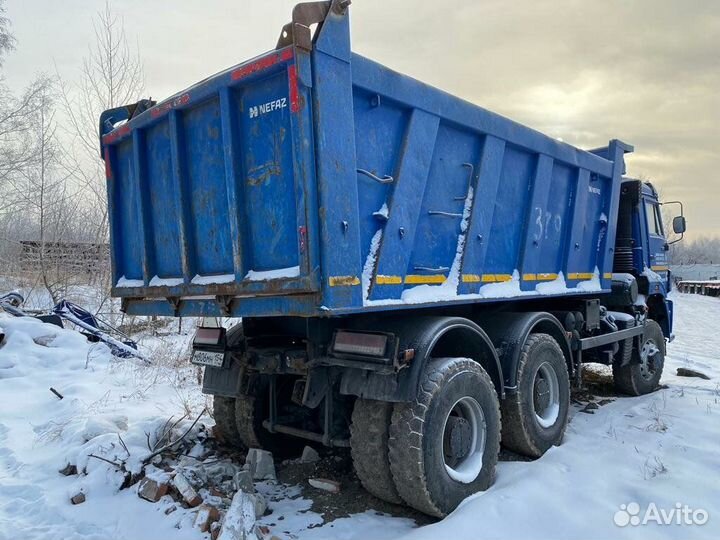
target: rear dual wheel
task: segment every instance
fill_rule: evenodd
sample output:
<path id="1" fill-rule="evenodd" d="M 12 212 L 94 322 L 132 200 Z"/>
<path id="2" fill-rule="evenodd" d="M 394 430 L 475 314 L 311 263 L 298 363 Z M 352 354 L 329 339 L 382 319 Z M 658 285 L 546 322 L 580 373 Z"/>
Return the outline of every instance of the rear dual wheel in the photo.
<path id="1" fill-rule="evenodd" d="M 408 403 L 391 404 L 358 400 L 354 411 L 351 444 L 359 478 L 368 491 L 389 502 L 404 502 L 417 510 L 441 518 L 454 510 L 461 501 L 473 493 L 487 489 L 493 482 L 500 444 L 500 414 L 497 396 L 493 383 L 483 368 L 473 360 L 461 358 L 440 358 L 431 360 L 425 368 L 416 399 Z"/>
<path id="2" fill-rule="evenodd" d="M 266 381 L 256 378 L 251 382 L 247 393 L 235 398 L 220 396 L 213 396 L 213 415 L 218 429 L 222 438 L 231 445 L 249 448 L 261 448 L 271 450 L 272 444 L 271 434 L 262 428 L 262 421 L 267 418 L 268 402 L 267 385 Z"/>
<path id="3" fill-rule="evenodd" d="M 242 446 L 242 441 L 236 425 L 235 404 L 235 399 L 217 395 L 213 397 L 213 415 L 216 425 L 216 429 L 219 430 L 219 434 L 223 441 L 234 446 Z"/>
<path id="4" fill-rule="evenodd" d="M 236 419 L 236 399 L 232 397 L 228 397 L 215 395 L 213 398 L 213 415 L 220 437 L 227 443 L 234 446 L 244 446 L 243 438 L 238 429 Z M 243 342 L 244 337 L 243 324 L 239 323 L 230 328 L 227 332 L 226 340 L 227 344 L 230 348 L 236 347 Z M 233 352 L 226 352 L 225 362 L 233 361 L 232 356 Z"/>
<path id="5" fill-rule="evenodd" d="M 548 334 L 530 334 L 521 350 L 518 366 L 516 394 L 507 396 L 502 403 L 503 426 L 502 441 L 504 446 L 518 453 L 532 457 L 540 457 L 550 448 L 561 443 L 569 417 L 570 388 L 568 370 L 564 355 L 556 340 Z"/>
<path id="6" fill-rule="evenodd" d="M 397 492 L 392 476 L 389 459 L 389 427 L 392 416 L 394 403 L 358 398 L 355 402 L 352 415 L 351 434 L 351 453 L 356 474 L 367 491 L 379 499 L 392 503 L 401 504 L 402 500 Z"/>
<path id="7" fill-rule="evenodd" d="M 269 416 L 269 380 L 267 376 L 259 375 L 250 375 L 247 391 L 243 394 L 235 398 L 215 396 L 213 400 L 214 418 L 221 435 L 229 444 L 247 448 L 258 448 L 270 451 L 278 457 L 297 457 L 305 444 L 303 440 L 283 434 L 271 433 L 261 425 Z"/>
<path id="8" fill-rule="evenodd" d="M 248 448 L 260 448 L 270 450 L 274 448 L 273 436 L 262 427 L 262 421 L 266 418 L 265 411 L 267 407 L 263 406 L 263 400 L 266 396 L 261 394 L 260 396 L 252 395 L 245 395 L 234 398 L 219 396 L 213 396 L 213 416 L 221 437 L 227 444 Z"/>

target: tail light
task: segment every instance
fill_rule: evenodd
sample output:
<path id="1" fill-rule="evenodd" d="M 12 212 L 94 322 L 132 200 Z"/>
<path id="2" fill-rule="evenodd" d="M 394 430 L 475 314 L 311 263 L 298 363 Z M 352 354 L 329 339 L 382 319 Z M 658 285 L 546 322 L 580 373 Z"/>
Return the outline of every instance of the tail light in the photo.
<path id="1" fill-rule="evenodd" d="M 339 354 L 384 358 L 388 356 L 388 343 L 389 339 L 387 334 L 373 333 L 364 333 L 338 330 L 334 336 L 331 351 L 335 354 Z"/>
<path id="2" fill-rule="evenodd" d="M 196 331 L 193 341 L 193 352 L 191 358 L 191 363 L 198 365 L 214 367 L 221 367 L 225 364 L 226 328 L 208 327 L 200 327 Z"/>
<path id="3" fill-rule="evenodd" d="M 226 329 L 221 327 L 199 327 L 196 331 L 193 341 L 193 347 L 201 346 L 198 348 L 205 348 L 202 346 L 220 347 L 224 348 L 225 342 L 225 337 Z"/>

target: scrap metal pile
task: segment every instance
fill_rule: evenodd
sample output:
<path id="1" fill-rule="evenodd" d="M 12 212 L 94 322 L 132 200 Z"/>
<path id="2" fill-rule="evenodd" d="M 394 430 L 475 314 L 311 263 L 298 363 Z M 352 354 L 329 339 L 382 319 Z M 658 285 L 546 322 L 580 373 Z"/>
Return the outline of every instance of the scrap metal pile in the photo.
<path id="1" fill-rule="evenodd" d="M 0 296 L 0 309 L 15 317 L 33 317 L 47 323 L 62 327 L 65 321 L 93 342 L 102 342 L 107 345 L 114 356 L 122 358 L 137 358 L 146 363 L 151 363 L 138 350 L 136 341 L 98 316 L 91 313 L 78 305 L 63 299 L 55 305 L 49 313 L 39 313 L 24 309 L 23 306 L 25 299 L 20 293 L 13 291 Z M 0 328 L 0 344 L 5 336 Z"/>

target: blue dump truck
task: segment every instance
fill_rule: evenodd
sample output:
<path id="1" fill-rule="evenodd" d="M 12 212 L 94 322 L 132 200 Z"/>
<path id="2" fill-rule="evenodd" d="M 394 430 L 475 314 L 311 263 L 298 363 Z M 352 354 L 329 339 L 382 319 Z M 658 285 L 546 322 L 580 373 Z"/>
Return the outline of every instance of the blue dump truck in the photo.
<path id="1" fill-rule="evenodd" d="M 298 4 L 275 49 L 215 75 L 159 103 L 146 100 L 104 112 L 100 120 L 101 147 L 107 175 L 114 294 L 127 314 L 146 316 L 242 317 L 232 328 L 198 328 L 191 361 L 205 366 L 203 391 L 214 396 L 214 419 L 227 442 L 285 453 L 307 442 L 350 449 L 359 480 L 372 495 L 440 517 L 450 512 L 467 496 L 492 485 L 500 445 L 534 458 L 561 443 L 568 419 L 571 385 L 580 383 L 583 362 L 611 364 L 618 390 L 631 395 L 647 394 L 657 388 L 673 318 L 666 243 L 656 190 L 649 184 L 625 177 L 624 155 L 633 147 L 618 140 L 591 151 L 578 149 L 389 69 L 351 51 L 348 0 Z M 677 234 L 685 230 L 681 214 L 672 223 Z"/>

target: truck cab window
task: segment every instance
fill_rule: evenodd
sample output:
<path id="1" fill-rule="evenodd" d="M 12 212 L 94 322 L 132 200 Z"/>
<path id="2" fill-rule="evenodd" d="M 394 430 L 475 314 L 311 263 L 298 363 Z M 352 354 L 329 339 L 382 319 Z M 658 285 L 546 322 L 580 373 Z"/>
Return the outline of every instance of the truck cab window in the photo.
<path id="1" fill-rule="evenodd" d="M 662 220 L 659 212 L 658 205 L 650 201 L 646 201 L 645 204 L 646 213 L 648 229 L 649 233 L 654 235 L 663 236 Z"/>

